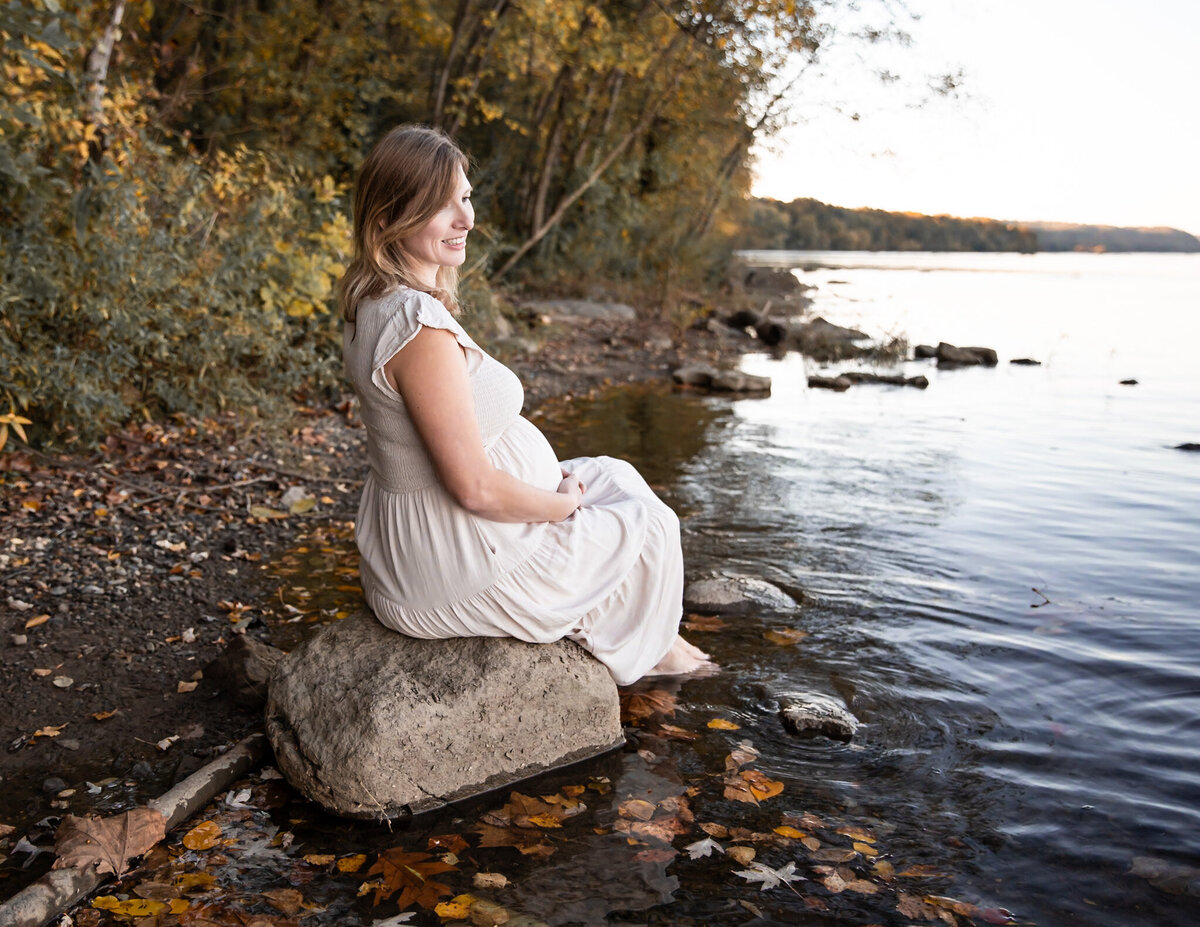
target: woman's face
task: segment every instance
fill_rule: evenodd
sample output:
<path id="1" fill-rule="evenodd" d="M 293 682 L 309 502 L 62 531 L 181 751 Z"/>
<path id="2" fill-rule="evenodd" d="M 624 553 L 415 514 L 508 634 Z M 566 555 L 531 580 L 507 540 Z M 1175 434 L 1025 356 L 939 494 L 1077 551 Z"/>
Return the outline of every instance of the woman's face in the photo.
<path id="1" fill-rule="evenodd" d="M 457 172 L 458 177 L 454 196 L 423 228 L 401 242 L 412 259 L 416 276 L 424 285 L 435 286 L 437 269 L 444 266 L 461 266 L 465 260 L 466 235 L 474 225 L 474 210 L 470 200 L 471 186 L 460 166 Z"/>

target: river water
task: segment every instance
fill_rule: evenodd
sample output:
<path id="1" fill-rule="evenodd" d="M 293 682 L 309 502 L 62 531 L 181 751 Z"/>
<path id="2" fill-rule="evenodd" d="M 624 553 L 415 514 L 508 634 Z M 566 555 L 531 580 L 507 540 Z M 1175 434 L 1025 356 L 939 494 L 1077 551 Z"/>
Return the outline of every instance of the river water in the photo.
<path id="1" fill-rule="evenodd" d="M 802 281 L 816 286 L 814 312 L 875 336 L 995 347 L 1002 361 L 998 367 L 937 370 L 931 361 L 905 362 L 902 373 L 929 377 L 928 390 L 860 385 L 842 393 L 806 388 L 806 375 L 857 368 L 853 361 L 824 367 L 800 356 L 748 355 L 743 368 L 774 380 L 770 398 L 734 400 L 662 393 L 611 395 L 549 423 L 563 453 L 622 452 L 652 476 L 681 514 L 690 574 L 719 570 L 761 577 L 804 596 L 789 625 L 810 633 L 797 647 L 772 647 L 760 634 L 779 619 L 750 618 L 726 632 L 692 634 L 724 667 L 720 676 L 683 685 L 679 703 L 694 717 L 732 718 L 762 755 L 758 767 L 784 784 L 789 807 L 872 820 L 898 865 L 921 864 L 942 869 L 944 881 L 919 890 L 1007 908 L 1037 924 L 1195 924 L 1200 873 L 1200 456 L 1174 447 L 1200 440 L 1200 257 L 1194 255 L 757 253 L 750 260 L 794 268 Z M 779 695 L 795 688 L 835 695 L 865 723 L 851 745 L 798 741 L 784 732 L 775 714 Z M 867 899 L 862 923 L 885 916 Z M 1042 366 L 1010 366 L 1016 356 L 1038 359 Z"/>

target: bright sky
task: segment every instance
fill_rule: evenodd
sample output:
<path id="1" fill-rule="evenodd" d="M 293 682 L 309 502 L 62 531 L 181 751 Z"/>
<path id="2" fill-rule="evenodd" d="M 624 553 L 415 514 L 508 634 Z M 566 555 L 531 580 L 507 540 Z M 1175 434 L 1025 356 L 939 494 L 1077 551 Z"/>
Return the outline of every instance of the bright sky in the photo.
<path id="1" fill-rule="evenodd" d="M 785 200 L 807 196 L 836 205 L 1008 219 L 1176 227 L 1200 236 L 1200 4 L 1197 0 L 974 0 L 908 0 L 909 9 L 922 17 L 906 25 L 915 42 L 910 48 L 869 48 L 851 41 L 821 57 L 818 79 L 802 81 L 791 107 L 793 123 L 760 152 L 755 194 Z M 935 98 L 916 109 L 926 76 L 962 69 L 965 78 L 959 98 Z M 887 67 L 906 79 L 886 86 L 873 73 Z"/>

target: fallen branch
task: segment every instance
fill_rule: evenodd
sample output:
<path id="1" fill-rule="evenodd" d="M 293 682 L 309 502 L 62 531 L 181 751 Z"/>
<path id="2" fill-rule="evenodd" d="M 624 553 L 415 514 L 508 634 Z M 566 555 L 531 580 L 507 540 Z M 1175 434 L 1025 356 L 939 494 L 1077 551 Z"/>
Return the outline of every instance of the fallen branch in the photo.
<path id="1" fill-rule="evenodd" d="M 148 808 L 159 813 L 165 819 L 165 830 L 169 831 L 190 818 L 215 797 L 264 761 L 268 750 L 265 734 L 258 733 L 250 736 L 179 783 L 162 796 L 147 803 Z M 41 927 L 84 898 L 113 876 L 112 872 L 99 873 L 94 865 L 84 868 L 73 867 L 54 869 L 0 906 L 0 927 Z"/>

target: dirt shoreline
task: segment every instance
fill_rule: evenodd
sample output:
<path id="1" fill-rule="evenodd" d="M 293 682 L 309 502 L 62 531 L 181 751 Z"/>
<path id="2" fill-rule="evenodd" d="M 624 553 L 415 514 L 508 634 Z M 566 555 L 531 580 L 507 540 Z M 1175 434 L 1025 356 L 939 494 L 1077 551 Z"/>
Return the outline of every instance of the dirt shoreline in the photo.
<path id="1" fill-rule="evenodd" d="M 47 867 L 53 854 L 16 850 L 20 839 L 49 850 L 58 815 L 111 812 L 146 802 L 261 725 L 261 707 L 223 692 L 203 670 L 239 632 L 270 642 L 273 630 L 267 602 L 284 603 L 282 581 L 268 570 L 272 560 L 318 529 L 352 521 L 365 468 L 364 435 L 350 401 L 329 409 L 300 409 L 286 439 L 270 438 L 239 419 L 133 426 L 109 438 L 104 449 L 90 456 L 11 452 L 0 456 L 0 611 L 3 616 L 0 663 L 0 900 L 10 897 Z M 571 399 L 614 384 L 664 379 L 678 366 L 702 361 L 728 367 L 756 343 L 735 333 L 692 328 L 681 332 L 656 320 L 616 321 L 591 319 L 548 324 L 533 350 L 501 345 L 497 353 L 525 383 L 527 414 L 551 399 Z M 283 494 L 299 485 L 306 500 L 290 513 Z"/>

